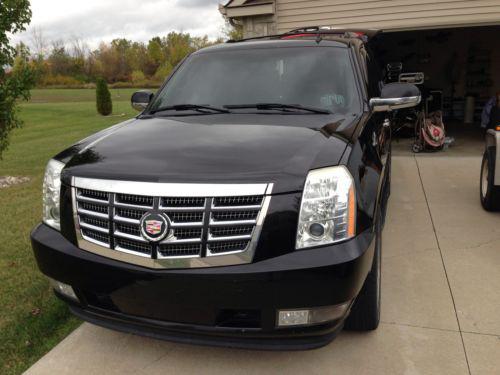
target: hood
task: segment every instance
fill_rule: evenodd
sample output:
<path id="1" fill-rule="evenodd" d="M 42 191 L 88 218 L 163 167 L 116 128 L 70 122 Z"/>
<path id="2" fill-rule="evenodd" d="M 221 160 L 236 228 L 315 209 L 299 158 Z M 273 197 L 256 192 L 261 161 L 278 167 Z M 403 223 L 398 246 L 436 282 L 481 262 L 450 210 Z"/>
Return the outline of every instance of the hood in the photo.
<path id="1" fill-rule="evenodd" d="M 102 133 L 100 137 L 89 137 L 89 142 L 72 148 L 75 153 L 68 158 L 69 151 L 61 153 L 68 161 L 62 177 L 66 183 L 73 176 L 106 179 L 157 182 L 184 183 L 275 183 L 273 193 L 282 193 L 302 190 L 308 170 L 338 164 L 346 148 L 349 136 L 355 126 L 356 117 L 312 115 L 247 114 L 243 115 L 221 114 L 217 115 L 137 119 L 122 124 Z"/>

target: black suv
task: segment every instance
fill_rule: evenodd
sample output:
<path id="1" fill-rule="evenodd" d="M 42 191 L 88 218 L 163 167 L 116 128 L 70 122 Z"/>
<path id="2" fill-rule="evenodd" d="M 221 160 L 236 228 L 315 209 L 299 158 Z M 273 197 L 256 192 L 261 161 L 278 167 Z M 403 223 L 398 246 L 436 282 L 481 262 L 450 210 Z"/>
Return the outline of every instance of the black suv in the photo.
<path id="1" fill-rule="evenodd" d="M 44 184 L 43 222 L 32 231 L 32 245 L 40 270 L 50 278 L 58 297 L 68 303 L 72 312 L 86 321 L 114 329 L 182 342 L 264 349 L 301 349 L 319 347 L 331 341 L 343 326 L 356 330 L 372 330 L 378 327 L 380 312 L 381 234 L 390 187 L 390 126 L 388 111 L 415 105 L 421 100 L 417 87 L 407 84 L 381 85 L 381 73 L 369 48 L 375 32 L 309 28 L 275 36 L 228 43 L 200 50 L 185 58 L 155 95 L 144 91 L 133 94 L 132 105 L 141 110 L 140 116 L 88 137 L 57 155 L 48 163 Z"/>

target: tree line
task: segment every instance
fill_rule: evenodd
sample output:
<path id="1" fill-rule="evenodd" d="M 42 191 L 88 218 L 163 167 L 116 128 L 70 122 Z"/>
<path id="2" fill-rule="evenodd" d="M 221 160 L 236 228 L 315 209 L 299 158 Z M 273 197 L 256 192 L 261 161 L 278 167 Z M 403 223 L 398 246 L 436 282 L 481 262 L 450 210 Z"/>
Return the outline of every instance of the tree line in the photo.
<path id="1" fill-rule="evenodd" d="M 176 65 L 187 55 L 201 48 L 223 42 L 223 37 L 212 42 L 207 36 L 201 37 L 192 36 L 188 33 L 178 32 L 171 32 L 164 36 L 153 37 L 148 42 L 139 42 L 122 38 L 116 39 L 108 43 L 101 43 L 97 49 L 93 50 L 83 41 L 77 37 L 70 40 L 58 40 L 47 43 L 40 29 L 32 29 L 30 48 L 24 43 L 19 43 L 16 47 L 16 57 L 13 67 L 13 71 L 26 64 L 32 70 L 38 87 L 92 87 L 97 78 L 101 78 L 115 87 L 137 86 L 146 87 L 158 86 L 169 74 Z M 225 31 L 227 38 L 238 38 L 241 32 L 228 27 Z"/>

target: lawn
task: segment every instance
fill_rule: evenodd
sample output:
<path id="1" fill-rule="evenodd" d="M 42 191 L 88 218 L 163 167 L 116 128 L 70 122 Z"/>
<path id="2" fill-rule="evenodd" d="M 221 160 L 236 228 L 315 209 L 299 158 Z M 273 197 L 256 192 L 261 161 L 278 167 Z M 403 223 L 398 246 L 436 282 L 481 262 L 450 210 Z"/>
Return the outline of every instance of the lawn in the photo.
<path id="1" fill-rule="evenodd" d="M 80 324 L 79 320 L 71 316 L 64 304 L 54 297 L 46 279 L 38 270 L 32 252 L 29 239 L 30 230 L 41 220 L 41 188 L 45 164 L 54 155 L 76 141 L 90 134 L 131 117 L 137 113 L 131 108 L 129 100 L 134 89 L 123 89 L 111 90 L 114 108 L 113 116 L 103 117 L 96 113 L 94 100 L 95 94 L 94 90 L 46 89 L 32 91 L 32 102 L 21 104 L 21 116 L 25 123 L 23 128 L 15 130 L 11 138 L 10 146 L 0 163 L 0 175 L 21 176 L 28 176 L 31 181 L 0 190 L 0 374 L 19 374 L 25 370 L 75 328 Z"/>

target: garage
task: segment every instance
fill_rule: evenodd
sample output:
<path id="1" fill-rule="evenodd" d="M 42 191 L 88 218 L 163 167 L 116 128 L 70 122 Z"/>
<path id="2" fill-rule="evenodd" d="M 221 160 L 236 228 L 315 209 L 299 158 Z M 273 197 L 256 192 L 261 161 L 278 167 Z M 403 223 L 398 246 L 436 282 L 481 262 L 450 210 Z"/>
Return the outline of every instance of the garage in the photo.
<path id="1" fill-rule="evenodd" d="M 399 76 L 413 78 L 415 73 L 421 74 L 422 79 L 418 85 L 424 97 L 421 108 L 429 115 L 434 111 L 441 111 L 447 134 L 456 151 L 477 153 L 477 149 L 482 147 L 484 132 L 481 128 L 481 114 L 486 104 L 500 89 L 500 51 L 497 47 L 499 38 L 500 26 L 484 26 L 480 27 L 448 28 L 382 33 L 374 43 L 374 48 L 381 64 L 385 69 L 389 80 L 397 80 Z M 405 128 L 398 127 L 395 131 L 395 138 L 402 142 L 396 142 L 396 146 L 411 146 L 412 141 L 402 141 L 414 134 L 408 121 Z"/>
<path id="2" fill-rule="evenodd" d="M 245 37 L 251 37 L 282 33 L 295 29 L 313 26 L 326 26 L 340 28 L 367 29 L 378 29 L 384 31 L 375 43 L 375 48 L 383 68 L 390 64 L 401 64 L 401 73 L 423 73 L 425 79 L 419 86 L 425 94 L 425 99 L 434 98 L 428 104 L 428 110 L 441 110 L 447 136 L 454 139 L 453 145 L 447 153 L 481 154 L 483 146 L 483 133 L 480 128 L 482 110 L 489 99 L 500 90 L 500 50 L 498 46 L 500 38 L 500 0 L 424 0 L 417 2 L 409 0 L 359 0 L 350 2 L 343 0 L 231 0 L 220 7 L 221 13 L 232 23 L 241 26 Z M 395 148 L 407 151 L 412 147 L 411 128 L 396 132 Z"/>

